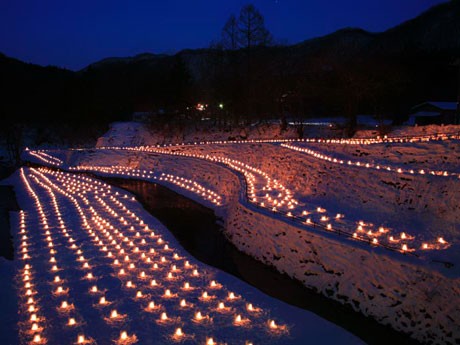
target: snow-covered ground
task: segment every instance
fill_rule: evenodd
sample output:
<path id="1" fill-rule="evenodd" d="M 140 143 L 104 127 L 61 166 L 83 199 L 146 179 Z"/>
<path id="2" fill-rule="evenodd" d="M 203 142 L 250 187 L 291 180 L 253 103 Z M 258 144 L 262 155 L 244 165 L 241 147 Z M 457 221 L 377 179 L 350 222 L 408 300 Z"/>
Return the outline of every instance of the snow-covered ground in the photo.
<path id="1" fill-rule="evenodd" d="M 134 122 L 118 122 L 111 124 L 109 131 L 97 141 L 97 147 L 112 146 L 129 146 L 152 145 L 158 145 L 182 143 L 189 143 L 205 141 L 239 140 L 254 139 L 294 139 L 299 137 L 295 126 L 288 126 L 286 130 L 281 130 L 280 124 L 270 123 L 263 123 L 247 126 L 229 126 L 221 128 L 214 126 L 199 125 L 188 128 L 169 128 L 155 129 L 149 128 L 142 123 Z M 335 137 L 343 135 L 341 130 L 326 126 L 304 126 L 303 134 L 307 137 Z"/>
<path id="2" fill-rule="evenodd" d="M 427 175 L 433 170 L 447 172 L 449 176 L 453 174 L 459 174 L 460 170 L 460 141 L 456 140 L 444 140 L 442 141 L 420 142 L 415 142 L 410 145 L 402 143 L 363 145 L 348 145 L 332 144 L 310 143 L 298 143 L 290 146 L 312 150 L 322 155 L 344 161 L 346 165 L 351 160 L 355 166 L 357 162 L 363 167 L 369 164 L 373 167 L 379 164 L 381 169 L 386 170 L 385 167 L 391 167 L 391 170 L 395 172 L 399 168 L 405 171 L 412 169 L 417 173 L 423 169 Z"/>
<path id="3" fill-rule="evenodd" d="M 227 235 L 240 249 L 288 274 L 324 294 L 411 335 L 421 341 L 443 343 L 458 341 L 460 316 L 459 304 L 460 226 L 459 186 L 458 170 L 458 140 L 361 145 L 325 145 L 318 143 L 290 143 L 302 147 L 309 148 L 340 160 L 362 160 L 364 165 L 339 164 L 274 143 L 235 143 L 156 147 L 148 147 L 139 145 L 203 140 L 203 136 L 160 140 L 138 124 L 118 123 L 98 142 L 99 150 L 26 152 L 27 159 L 78 171 L 86 170 L 104 174 L 146 179 L 165 184 L 213 208 L 227 219 Z M 399 129 L 398 136 L 432 133 L 458 133 L 459 126 L 430 126 Z M 449 171 L 448 176 L 397 172 L 398 168 L 409 170 L 431 169 Z M 365 168 L 366 163 L 387 165 L 393 170 Z M 204 140 L 223 140 L 216 136 Z M 119 146 L 108 149 L 103 146 Z M 244 194 L 247 187 L 248 199 Z"/>
<path id="4" fill-rule="evenodd" d="M 139 205 L 131 195 L 91 178 L 41 169 L 23 168 L 6 182 L 14 184 L 21 210 L 15 220 L 13 228 L 18 260 L 13 263 L 19 308 L 18 332 L 21 344 L 133 344 L 169 344 L 173 343 L 226 344 L 272 343 L 277 344 L 304 344 L 305 340 L 330 343 L 357 344 L 362 342 L 338 327 L 306 311 L 290 306 L 261 294 L 255 289 L 218 270 L 206 266 L 190 257 L 165 228 Z M 5 339 L 13 338 L 14 329 L 4 330 Z M 2 261 L 2 272 L 11 275 L 9 265 Z"/>

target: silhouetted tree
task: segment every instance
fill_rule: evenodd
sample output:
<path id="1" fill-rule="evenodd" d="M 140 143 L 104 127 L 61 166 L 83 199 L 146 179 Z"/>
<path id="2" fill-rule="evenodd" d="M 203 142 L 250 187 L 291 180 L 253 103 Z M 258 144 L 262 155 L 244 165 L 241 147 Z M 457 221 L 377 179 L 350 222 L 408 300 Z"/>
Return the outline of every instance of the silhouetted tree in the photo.
<path id="1" fill-rule="evenodd" d="M 227 21 L 224 26 L 222 30 L 222 45 L 224 49 L 233 50 L 234 50 L 238 49 L 238 45 L 239 37 L 238 39 L 239 32 L 238 23 L 236 17 L 232 14 Z"/>
<path id="2" fill-rule="evenodd" d="M 264 23 L 264 19 L 260 12 L 256 9 L 254 5 L 248 4 L 243 7 L 240 12 L 238 25 L 240 46 L 249 49 L 258 46 L 265 46 L 269 45 L 272 41 L 272 36 L 266 28 Z"/>

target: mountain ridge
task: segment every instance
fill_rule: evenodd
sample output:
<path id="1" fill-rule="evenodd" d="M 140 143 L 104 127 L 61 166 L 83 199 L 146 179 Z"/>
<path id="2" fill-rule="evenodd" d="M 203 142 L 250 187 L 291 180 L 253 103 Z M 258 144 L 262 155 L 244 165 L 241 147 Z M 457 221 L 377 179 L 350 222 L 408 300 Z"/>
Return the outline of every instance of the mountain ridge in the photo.
<path id="1" fill-rule="evenodd" d="M 42 66 L 25 63 L 0 53 L 0 86 L 4 91 L 5 103 L 0 103 L 0 112 L 19 115 L 29 112 L 58 117 L 60 113 L 78 120 L 83 114 L 92 120 L 96 114 L 109 119 L 122 115 L 127 116 L 135 110 L 165 108 L 182 109 L 198 102 L 225 102 L 231 112 L 242 114 L 261 114 L 256 116 L 278 116 L 281 110 L 279 95 L 290 94 L 290 110 L 304 114 L 328 115 L 354 112 L 364 113 L 377 112 L 394 114 L 407 112 L 410 107 L 429 99 L 455 100 L 458 86 L 458 72 L 453 63 L 460 57 L 460 0 L 453 0 L 433 7 L 415 18 L 383 32 L 376 33 L 357 28 L 344 28 L 327 35 L 310 39 L 293 45 L 262 47 L 249 51 L 243 49 L 232 51 L 207 48 L 182 50 L 172 55 L 146 52 L 129 57 L 111 57 L 97 61 L 76 72 L 52 66 Z"/>

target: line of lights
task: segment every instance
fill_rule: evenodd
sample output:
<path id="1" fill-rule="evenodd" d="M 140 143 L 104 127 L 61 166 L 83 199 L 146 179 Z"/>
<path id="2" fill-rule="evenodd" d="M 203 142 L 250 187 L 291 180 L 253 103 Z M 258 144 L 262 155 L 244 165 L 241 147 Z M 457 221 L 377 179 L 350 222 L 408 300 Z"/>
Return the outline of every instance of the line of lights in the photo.
<path id="1" fill-rule="evenodd" d="M 111 272 L 122 282 L 123 290 L 145 309 L 144 311 L 158 316 L 157 323 L 161 325 L 175 324 L 179 319 L 174 314 L 191 313 L 190 319 L 191 325 L 213 323 L 214 319 L 224 318 L 219 323 L 226 319 L 227 312 L 233 315 L 230 324 L 235 327 L 249 327 L 257 329 L 261 328 L 272 334 L 284 334 L 288 331 L 285 325 L 278 325 L 274 320 L 260 321 L 261 310 L 245 302 L 243 298 L 227 290 L 220 284 L 207 278 L 206 272 L 199 272 L 198 267 L 179 255 L 167 242 L 146 225 L 144 221 L 131 210 L 131 199 L 112 191 L 110 186 L 90 178 L 41 168 L 31 170 L 31 178 L 51 196 L 56 192 L 71 201 L 80 216 L 83 231 L 88 234 L 100 253 L 110 261 Z M 171 341 L 196 339 L 189 325 L 178 327 L 170 337 Z M 128 344 L 138 340 L 135 334 L 128 334 L 126 330 L 121 330 L 119 338 L 114 340 L 118 344 Z M 130 316 L 113 309 L 104 320 L 108 323 Z M 164 299 L 178 302 L 175 307 L 168 307 L 169 313 L 158 303 L 153 300 L 154 295 L 157 300 Z M 76 258 L 75 264 L 83 267 L 92 259 L 81 252 Z M 218 344 L 209 334 L 204 341 L 208 344 Z M 78 247 L 72 235 L 70 248 L 79 251 Z M 100 310 L 106 310 L 111 303 L 105 299 Z M 55 209 L 55 217 L 59 219 L 59 208 Z M 99 287 L 95 286 L 94 294 L 98 292 Z M 91 266 L 87 265 L 86 269 L 91 270 Z"/>
<path id="2" fill-rule="evenodd" d="M 38 201 L 37 208 L 41 216 L 43 228 L 41 230 L 45 239 L 46 246 L 49 250 L 49 257 L 50 273 L 53 277 L 51 284 L 51 294 L 57 301 L 56 310 L 60 319 L 65 320 L 64 324 L 71 329 L 79 330 L 75 337 L 77 344 L 90 344 L 94 343 L 94 339 L 85 335 L 81 332 L 82 326 L 85 322 L 81 315 L 79 314 L 75 305 L 69 301 L 70 293 L 70 288 L 64 286 L 71 283 L 61 277 L 66 275 L 66 267 L 56 259 L 58 248 L 60 252 L 66 247 L 61 243 L 67 241 L 75 256 L 79 257 L 82 264 L 81 270 L 88 271 L 90 267 L 88 261 L 84 258 L 82 249 L 75 241 L 71 235 L 72 231 L 67 227 L 59 206 L 56 196 L 51 187 L 39 180 L 40 174 L 33 168 L 32 172 L 29 176 L 36 184 L 47 192 L 51 201 L 51 208 L 59 226 L 51 226 L 48 218 L 52 216 L 50 212 L 43 212 L 44 208 L 39 198 L 35 199 Z M 27 182 L 32 195 L 37 196 L 24 174 L 24 178 Z M 58 239 L 59 236 L 63 238 L 60 242 Z"/>
<path id="3" fill-rule="evenodd" d="M 29 248 L 31 243 L 31 235 L 28 228 L 26 220 L 26 213 L 22 210 L 20 211 L 19 232 L 21 242 L 19 246 L 19 254 L 23 263 L 23 268 L 19 269 L 17 281 L 22 283 L 19 289 L 19 305 L 21 309 L 24 309 L 24 313 L 20 313 L 28 318 L 27 319 L 19 323 L 27 326 L 27 330 L 22 331 L 21 336 L 28 338 L 23 341 L 32 344 L 47 344 L 47 339 L 44 335 L 46 319 L 42 315 L 40 306 L 36 297 L 37 291 L 35 288 L 34 274 L 35 269 L 30 262 L 33 259 L 32 254 Z"/>
<path id="4" fill-rule="evenodd" d="M 62 166 L 64 162 L 60 159 L 47 153 L 45 150 L 33 150 L 25 149 L 28 154 L 37 158 L 42 162 L 53 166 Z"/>
<path id="5" fill-rule="evenodd" d="M 371 228 L 364 233 L 360 230 L 360 225 L 357 226 L 357 230 L 350 231 L 355 225 L 344 227 L 343 221 L 344 215 L 329 217 L 318 211 L 321 207 L 310 210 L 301 209 L 298 201 L 292 197 L 292 193 L 277 181 L 270 178 L 268 174 L 243 162 L 219 156 L 187 153 L 165 148 L 147 147 L 112 147 L 111 149 L 154 153 L 196 158 L 224 165 L 243 174 L 246 182 L 246 194 L 248 201 L 255 204 L 259 207 L 287 216 L 293 220 L 309 226 L 346 236 L 353 239 L 405 253 L 413 252 L 417 250 L 446 249 L 451 245 L 441 237 L 434 241 L 425 242 L 418 244 L 402 243 L 394 238 L 400 238 L 400 235 L 389 234 L 382 240 L 381 235 L 389 232 L 389 228 L 384 232 L 378 231 Z M 71 167 L 70 170 L 84 170 L 95 171 L 99 170 L 105 173 L 119 173 L 123 171 L 131 177 L 149 176 L 149 172 L 144 170 L 129 171 L 129 168 L 83 166 L 81 167 Z M 311 217 L 304 217 L 315 212 L 320 218 L 316 221 Z M 408 236 L 406 240 L 412 240 L 415 236 Z M 326 222 L 331 218 L 336 224 Z M 173 178 L 170 182 L 181 180 Z M 215 199 L 220 205 L 221 199 Z M 429 140 L 429 137 L 423 139 Z"/>
<path id="6" fill-rule="evenodd" d="M 69 171 L 79 171 L 97 173 L 110 176 L 120 176 L 151 181 L 163 184 L 170 183 L 195 194 L 200 198 L 208 201 L 217 206 L 223 206 L 222 197 L 217 193 L 211 189 L 204 186 L 195 181 L 183 177 L 168 173 L 155 173 L 151 171 L 120 166 L 103 167 L 87 165 L 80 165 L 73 167 L 69 167 Z"/>
<path id="7" fill-rule="evenodd" d="M 283 215 L 304 226 L 311 227 L 344 236 L 357 241 L 368 243 L 373 246 L 379 246 L 403 253 L 414 253 L 418 250 L 424 251 L 429 250 L 441 250 L 446 249 L 451 245 L 442 236 L 434 240 L 415 243 L 415 236 L 411 235 L 404 236 L 405 232 L 393 234 L 390 229 L 380 226 L 377 231 L 373 229 L 373 224 L 366 223 L 359 221 L 352 224 L 344 224 L 345 215 L 340 213 L 328 216 L 325 209 L 319 206 L 311 210 L 303 209 L 297 200 L 293 198 L 292 193 L 277 181 L 270 178 L 268 174 L 258 169 L 239 161 L 219 156 L 190 153 L 180 151 L 149 147 L 142 150 L 138 147 L 117 147 L 116 150 L 139 151 L 200 159 L 224 165 L 243 174 L 246 181 L 246 189 L 247 200 L 261 208 Z M 363 224 L 366 224 L 366 231 L 363 230 Z M 316 216 L 317 220 L 312 217 Z"/>
<path id="8" fill-rule="evenodd" d="M 384 136 L 382 137 L 378 136 L 375 138 L 352 138 L 348 139 L 344 138 L 323 138 L 283 139 L 260 139 L 238 140 L 226 140 L 204 141 L 185 142 L 179 143 L 160 144 L 152 146 L 130 146 L 135 147 L 149 148 L 153 147 L 160 148 L 168 148 L 182 146 L 186 146 L 232 144 L 249 144 L 272 143 L 288 143 L 296 142 L 315 143 L 330 144 L 353 145 L 361 145 L 402 143 L 428 142 L 431 141 L 458 140 L 460 139 L 460 135 L 451 133 L 433 133 L 435 134 L 392 137 Z M 113 149 L 115 146 L 101 146 L 97 149 Z M 82 149 L 74 149 L 78 151 Z"/>
<path id="9" fill-rule="evenodd" d="M 460 178 L 460 173 L 456 173 L 445 171 L 431 170 L 425 169 L 413 170 L 415 169 L 396 168 L 389 165 L 382 165 L 373 163 L 358 161 L 345 160 L 334 158 L 333 156 L 327 155 L 311 149 L 284 143 L 280 145 L 285 148 L 306 154 L 318 159 L 326 161 L 331 163 L 345 165 L 367 169 L 373 169 L 387 172 L 391 172 L 399 174 L 422 175 L 428 175 L 446 177 L 453 177 Z"/>

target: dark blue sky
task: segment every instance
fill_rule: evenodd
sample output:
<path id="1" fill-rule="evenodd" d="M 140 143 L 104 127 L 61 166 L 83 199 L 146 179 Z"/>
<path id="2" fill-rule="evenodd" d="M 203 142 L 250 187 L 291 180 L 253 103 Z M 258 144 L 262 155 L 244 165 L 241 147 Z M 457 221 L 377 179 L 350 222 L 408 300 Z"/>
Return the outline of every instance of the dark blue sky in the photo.
<path id="1" fill-rule="evenodd" d="M 103 58 L 113 56 L 129 56 L 144 52 L 161 53 L 173 53 L 185 48 L 207 47 L 211 40 L 219 38 L 221 28 L 231 13 L 238 14 L 241 7 L 249 1 L 230 0 L 23 0 L 0 0 L 0 52 L 25 61 L 45 65 L 54 65 L 76 70 Z M 264 14 L 267 27 L 277 39 L 292 43 L 332 32 L 343 27 L 360 27 L 370 31 L 383 31 L 406 20 L 414 17 L 430 7 L 446 0 L 256 0 L 251 2 Z"/>

